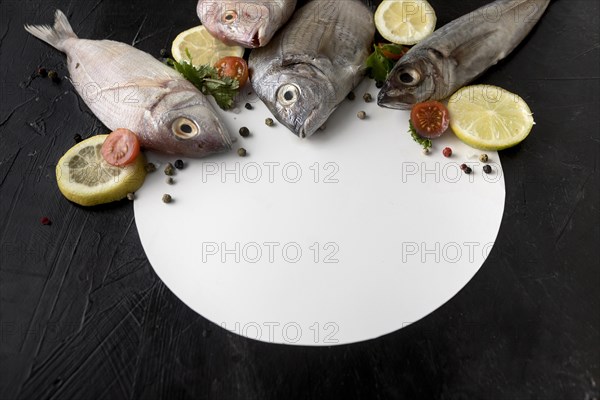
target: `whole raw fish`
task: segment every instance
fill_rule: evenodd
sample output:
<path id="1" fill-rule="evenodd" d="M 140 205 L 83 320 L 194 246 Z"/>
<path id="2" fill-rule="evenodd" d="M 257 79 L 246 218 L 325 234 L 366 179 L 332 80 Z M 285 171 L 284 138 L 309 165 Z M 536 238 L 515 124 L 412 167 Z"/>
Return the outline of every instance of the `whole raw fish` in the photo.
<path id="1" fill-rule="evenodd" d="M 67 62 L 71 80 L 76 90 L 95 115 L 110 129 L 127 128 L 137 134 L 143 147 L 168 153 L 194 157 L 200 157 L 230 149 L 232 140 L 215 113 L 214 109 L 203 94 L 177 72 L 149 55 L 131 46 L 116 41 L 79 39 L 73 31 L 65 15 L 57 9 L 54 26 L 24 26 L 28 32 L 67 54 Z"/>
<path id="2" fill-rule="evenodd" d="M 359 83 L 365 72 L 365 61 L 369 54 L 375 30 L 372 12 L 358 0 L 313 0 L 296 12 L 290 21 L 273 39 L 267 46 L 253 51 L 250 56 L 249 65 L 252 75 L 252 85 L 259 98 L 263 101 L 278 120 L 300 137 L 310 136 L 323 125 L 331 114 L 355 86 Z"/>
<path id="3" fill-rule="evenodd" d="M 541 17 L 551 0 L 498 0 L 446 24 L 414 47 L 396 64 L 390 73 L 378 96 L 378 104 L 384 107 L 400 109 L 408 109 L 415 103 L 431 100 L 440 100 L 449 96 L 461 87 L 467 84 L 504 58 L 524 39 Z"/>
<path id="4" fill-rule="evenodd" d="M 197 7 L 197 13 L 202 23 L 213 36 L 228 44 L 237 44 L 249 48 L 255 48 L 267 45 L 274 35 L 288 20 L 294 11 L 297 0 L 199 0 Z"/>

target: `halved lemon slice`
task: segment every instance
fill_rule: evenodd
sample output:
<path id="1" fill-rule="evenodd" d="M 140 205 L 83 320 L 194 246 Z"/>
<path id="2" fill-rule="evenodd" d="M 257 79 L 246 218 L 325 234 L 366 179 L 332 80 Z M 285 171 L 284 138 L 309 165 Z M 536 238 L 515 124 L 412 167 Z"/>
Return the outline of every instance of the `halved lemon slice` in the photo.
<path id="1" fill-rule="evenodd" d="M 65 153 L 56 166 L 56 176 L 59 189 L 66 198 L 75 203 L 85 206 L 90 206 L 107 203 L 125 198 L 128 193 L 133 193 L 141 187 L 146 177 L 144 156 L 140 153 L 132 164 L 122 167 L 116 167 L 109 164 L 102 158 L 101 149 L 103 144 L 108 135 L 97 135 L 77 144 Z"/>
<path id="2" fill-rule="evenodd" d="M 515 94 L 498 87 L 489 85 L 472 85 L 461 89 L 451 96 L 448 102 L 448 108 L 450 115 L 450 125 L 456 136 L 471 147 L 484 150 L 499 150 L 511 147 L 523 141 L 529 134 L 535 122 L 530 108 L 522 98 Z"/>
<path id="3" fill-rule="evenodd" d="M 223 57 L 229 56 L 242 57 L 244 53 L 244 48 L 240 46 L 230 46 L 225 44 L 212 36 L 204 26 L 197 26 L 181 33 L 176 37 L 172 45 L 172 53 L 173 57 L 177 62 L 190 61 L 187 52 L 189 52 L 193 65 L 198 66 L 207 64 L 212 66 Z"/>
<path id="4" fill-rule="evenodd" d="M 375 13 L 375 24 L 380 34 L 386 39 L 393 43 L 407 45 L 413 45 L 427 37 L 434 31 L 437 19 L 434 11 L 430 4 L 424 0 L 383 0 L 378 7 Z"/>

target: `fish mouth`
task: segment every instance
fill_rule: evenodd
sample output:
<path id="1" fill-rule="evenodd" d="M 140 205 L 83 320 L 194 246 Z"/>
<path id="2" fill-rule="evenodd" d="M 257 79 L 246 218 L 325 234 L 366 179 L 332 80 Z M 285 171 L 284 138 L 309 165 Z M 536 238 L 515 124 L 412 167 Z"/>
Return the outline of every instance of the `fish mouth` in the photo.
<path id="1" fill-rule="evenodd" d="M 392 89 L 387 89 L 384 87 L 379 93 L 377 98 L 377 102 L 378 106 L 386 108 L 394 109 L 407 110 L 411 109 L 412 103 L 406 99 L 406 95 L 402 96 L 400 90 L 391 88 Z"/>

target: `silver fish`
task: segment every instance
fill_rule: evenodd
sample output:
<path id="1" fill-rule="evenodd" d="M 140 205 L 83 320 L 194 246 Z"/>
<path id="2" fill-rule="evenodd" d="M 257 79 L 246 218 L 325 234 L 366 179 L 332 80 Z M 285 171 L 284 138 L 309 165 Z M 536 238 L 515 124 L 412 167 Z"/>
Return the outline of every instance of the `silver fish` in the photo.
<path id="1" fill-rule="evenodd" d="M 416 45 L 398 62 L 390 73 L 378 96 L 378 104 L 383 107 L 399 109 L 409 109 L 413 104 L 429 100 L 442 100 L 453 94 L 456 90 L 470 82 L 508 55 L 528 34 L 541 17 L 551 0 L 498 0 L 461 17 L 447 24 Z"/>
<path id="2" fill-rule="evenodd" d="M 255 48 L 267 45 L 274 35 L 288 20 L 294 11 L 297 0 L 199 0 L 197 7 L 197 13 L 202 23 L 213 36 L 228 44 L 238 44 L 247 48 Z"/>
<path id="3" fill-rule="evenodd" d="M 142 147 L 168 153 L 194 157 L 200 157 L 231 149 L 231 138 L 215 113 L 214 109 L 203 94 L 177 72 L 148 54 L 128 45 L 116 41 L 79 39 L 73 31 L 65 15 L 57 9 L 54 26 L 24 26 L 28 32 L 67 54 L 67 62 L 71 81 L 78 93 L 94 114 L 110 129 L 126 128 L 138 134 Z"/>
<path id="4" fill-rule="evenodd" d="M 375 30 L 372 12 L 358 0 L 313 0 L 296 12 L 288 24 L 276 35 L 268 46 L 253 51 L 250 56 L 249 63 L 252 76 L 251 82 L 256 93 L 280 122 L 301 138 L 309 136 L 322 126 L 331 114 L 355 86 L 359 83 L 365 72 L 365 61 L 369 54 Z"/>

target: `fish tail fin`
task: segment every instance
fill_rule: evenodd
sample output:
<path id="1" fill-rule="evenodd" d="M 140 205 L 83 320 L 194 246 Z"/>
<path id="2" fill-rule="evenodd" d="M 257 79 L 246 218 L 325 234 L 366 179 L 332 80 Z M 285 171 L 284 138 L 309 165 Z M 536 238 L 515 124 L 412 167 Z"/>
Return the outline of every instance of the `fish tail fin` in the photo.
<path id="1" fill-rule="evenodd" d="M 55 21 L 53 26 L 45 25 L 24 25 L 26 31 L 61 51 L 65 50 L 63 45 L 65 40 L 71 38 L 77 38 L 77 36 L 74 32 L 66 16 L 62 11 L 57 9 L 55 13 Z"/>

